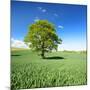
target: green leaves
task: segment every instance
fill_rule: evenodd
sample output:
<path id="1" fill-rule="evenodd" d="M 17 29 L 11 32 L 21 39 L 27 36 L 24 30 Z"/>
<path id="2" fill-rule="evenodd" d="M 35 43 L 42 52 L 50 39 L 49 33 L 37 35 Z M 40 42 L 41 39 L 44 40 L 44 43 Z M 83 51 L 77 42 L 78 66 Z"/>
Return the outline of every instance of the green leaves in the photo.
<path id="1" fill-rule="evenodd" d="M 25 42 L 29 42 L 33 45 L 30 45 L 32 49 L 36 50 L 37 51 L 42 51 L 40 52 L 44 54 L 46 51 L 52 51 L 54 48 L 56 51 L 58 44 L 61 44 L 62 40 L 58 38 L 57 33 L 56 35 L 56 31 L 54 25 L 46 20 L 38 20 L 40 21 L 36 21 L 34 24 L 30 25 L 28 32 L 24 40 Z"/>

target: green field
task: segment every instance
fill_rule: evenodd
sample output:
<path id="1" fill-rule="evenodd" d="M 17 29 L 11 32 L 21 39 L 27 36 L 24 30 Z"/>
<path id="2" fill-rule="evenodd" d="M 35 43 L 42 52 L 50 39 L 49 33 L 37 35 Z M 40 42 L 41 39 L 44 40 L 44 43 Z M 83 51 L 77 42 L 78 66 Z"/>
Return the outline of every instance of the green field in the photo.
<path id="1" fill-rule="evenodd" d="M 12 90 L 26 88 L 32 88 L 47 87 L 62 86 L 79 85 L 86 85 L 87 83 L 87 78 L 86 57 L 86 53 L 82 52 L 55 52 L 46 54 L 47 58 L 46 59 L 42 59 L 39 55 L 36 54 L 36 52 L 33 52 L 29 50 L 14 50 L 12 51 L 11 52 L 11 86 Z"/>

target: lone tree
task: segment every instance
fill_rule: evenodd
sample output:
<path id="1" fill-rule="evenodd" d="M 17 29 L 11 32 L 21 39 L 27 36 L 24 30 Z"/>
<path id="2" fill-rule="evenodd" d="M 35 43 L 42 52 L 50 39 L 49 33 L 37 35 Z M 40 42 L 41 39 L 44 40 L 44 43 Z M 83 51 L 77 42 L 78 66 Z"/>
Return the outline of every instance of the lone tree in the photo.
<path id="1" fill-rule="evenodd" d="M 45 52 L 49 52 L 53 50 L 57 50 L 58 44 L 61 44 L 62 40 L 58 38 L 57 33 L 56 35 L 56 30 L 53 24 L 49 22 L 46 20 L 39 20 L 34 23 L 35 24 L 30 25 L 29 30 L 27 34 L 24 39 L 25 42 L 30 42 L 31 44 L 30 43 L 30 48 L 32 48 L 32 49 L 40 52 L 42 54 L 39 54 L 43 57 L 41 58 L 45 58 Z"/>

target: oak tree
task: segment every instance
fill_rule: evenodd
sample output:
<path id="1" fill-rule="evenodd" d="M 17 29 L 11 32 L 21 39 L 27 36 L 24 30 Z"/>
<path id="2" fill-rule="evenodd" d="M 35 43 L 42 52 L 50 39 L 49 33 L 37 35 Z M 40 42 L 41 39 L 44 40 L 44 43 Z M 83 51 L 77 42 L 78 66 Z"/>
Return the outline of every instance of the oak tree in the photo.
<path id="1" fill-rule="evenodd" d="M 58 44 L 61 44 L 62 40 L 59 38 L 58 37 L 56 33 L 56 30 L 54 25 L 46 20 L 39 20 L 29 26 L 28 32 L 24 39 L 25 42 L 29 43 L 30 42 L 31 43 L 30 46 L 31 49 L 38 51 L 42 54 L 39 54 L 43 57 L 41 58 L 45 58 L 45 53 L 48 52 L 52 51 L 53 50 L 57 50 Z"/>

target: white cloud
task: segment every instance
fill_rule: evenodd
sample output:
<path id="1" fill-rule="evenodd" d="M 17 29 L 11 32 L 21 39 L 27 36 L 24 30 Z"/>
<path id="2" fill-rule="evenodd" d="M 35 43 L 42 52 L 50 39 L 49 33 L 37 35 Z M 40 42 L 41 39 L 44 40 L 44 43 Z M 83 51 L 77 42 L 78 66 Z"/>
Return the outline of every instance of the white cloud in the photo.
<path id="1" fill-rule="evenodd" d="M 59 25 L 58 28 L 62 29 L 65 28 L 61 25 Z"/>
<path id="2" fill-rule="evenodd" d="M 54 16 L 58 17 L 58 14 L 54 13 Z"/>
<path id="3" fill-rule="evenodd" d="M 43 8 L 41 7 L 36 7 L 40 10 Z"/>
<path id="4" fill-rule="evenodd" d="M 46 9 L 41 7 L 36 7 L 42 12 L 46 12 L 47 10 Z"/>
<path id="5" fill-rule="evenodd" d="M 46 12 L 46 9 L 42 9 L 42 12 Z"/>
<path id="6" fill-rule="evenodd" d="M 82 43 L 77 44 L 73 43 L 62 43 L 64 44 L 59 44 L 58 47 L 58 51 L 62 51 L 66 50 L 71 51 L 77 51 L 86 50 L 86 46 L 82 45 Z"/>
<path id="7" fill-rule="evenodd" d="M 25 42 L 18 40 L 17 40 L 13 38 L 11 40 L 11 47 L 20 48 L 29 48 L 29 46 L 25 44 Z"/>
<path id="8" fill-rule="evenodd" d="M 39 19 L 40 21 L 39 17 L 35 17 L 34 22 L 38 21 Z"/>
<path id="9" fill-rule="evenodd" d="M 60 45 L 59 43 L 57 51 L 58 50 L 59 51 L 63 51 L 64 49 L 63 45 Z"/>

